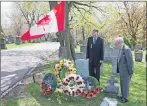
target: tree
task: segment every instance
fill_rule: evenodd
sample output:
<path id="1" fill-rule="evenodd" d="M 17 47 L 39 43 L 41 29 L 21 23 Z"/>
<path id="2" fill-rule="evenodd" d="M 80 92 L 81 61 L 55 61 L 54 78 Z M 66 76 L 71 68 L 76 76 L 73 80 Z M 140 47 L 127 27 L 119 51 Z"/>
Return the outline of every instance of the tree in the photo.
<path id="1" fill-rule="evenodd" d="M 4 37 L 4 32 L 2 27 L 2 25 L 0 29 L 1 33 L 1 37 L 0 35 L 1 38 Z"/>
<path id="2" fill-rule="evenodd" d="M 17 9 L 20 10 L 25 20 L 25 22 L 28 26 L 28 29 L 32 28 L 30 27 L 32 26 L 39 21 L 40 18 L 44 16 L 44 14 L 45 14 L 49 11 L 48 4 L 45 2 L 15 2 L 14 4 Z M 42 36 L 45 38 L 46 40 L 46 36 Z M 30 40 L 29 41 L 30 43 Z"/>
<path id="3" fill-rule="evenodd" d="M 120 18 L 119 22 L 121 23 L 120 25 L 122 26 L 119 26 L 123 29 L 124 35 L 131 37 L 131 39 L 134 43 L 133 44 L 134 49 L 137 42 L 137 36 L 140 30 L 141 25 L 143 20 L 145 17 L 145 8 L 143 9 L 141 5 L 143 3 L 137 2 L 125 2 L 127 1 L 123 2 L 124 7 L 125 8 L 118 6 L 119 12 L 118 12 L 121 18 Z"/>
<path id="4" fill-rule="evenodd" d="M 38 22 L 41 17 L 45 15 L 43 14 L 46 14 L 49 10 L 49 8 L 47 8 L 48 6 L 46 2 L 39 2 L 35 1 L 37 2 L 15 2 L 15 4 L 14 4 L 18 10 L 20 10 L 22 14 L 25 19 L 27 24 L 28 24 L 28 29 L 30 29 L 32 25 L 33 25 L 37 22 Z"/>
<path id="5" fill-rule="evenodd" d="M 90 7 L 93 8 L 97 9 L 98 11 L 102 10 L 100 8 L 95 6 L 95 4 L 94 6 L 95 2 L 85 2 L 87 3 L 81 2 L 72 1 L 68 1 L 64 4 L 66 4 L 66 8 L 65 10 L 66 14 L 65 19 L 65 31 L 61 32 L 62 33 L 57 33 L 58 39 L 59 37 L 60 45 L 61 47 L 65 47 L 66 48 L 65 52 L 66 50 L 66 54 L 65 58 L 71 59 L 75 60 L 75 55 L 74 44 L 74 40 L 72 36 L 71 37 L 70 28 L 70 24 L 69 26 L 70 22 L 70 18 L 69 20 L 70 16 L 70 13 L 72 8 L 76 8 L 82 17 L 84 17 L 81 11 L 81 10 L 85 9 L 82 7 L 89 7 L 90 10 Z M 57 2 L 50 1 L 49 3 L 50 5 L 51 10 L 57 3 Z M 71 19 L 72 21 L 72 16 Z"/>
<path id="6" fill-rule="evenodd" d="M 23 17 L 21 13 L 19 12 L 21 11 L 17 11 L 17 14 L 14 10 L 14 12 L 12 12 L 12 14 L 6 16 L 11 19 L 12 22 L 11 23 L 12 27 L 11 25 L 11 28 L 15 35 L 20 36 L 21 36 L 21 30 L 24 24 L 24 21 L 22 17 Z M 11 31 L 11 33 L 12 33 L 12 32 Z"/>

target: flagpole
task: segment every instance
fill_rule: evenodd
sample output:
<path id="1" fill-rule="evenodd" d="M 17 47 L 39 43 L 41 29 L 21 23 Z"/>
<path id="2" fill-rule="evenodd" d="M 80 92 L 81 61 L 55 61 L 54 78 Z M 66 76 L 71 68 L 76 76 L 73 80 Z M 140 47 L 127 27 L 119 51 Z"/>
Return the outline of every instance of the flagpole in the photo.
<path id="1" fill-rule="evenodd" d="M 67 19 L 68 15 L 66 15 L 67 11 L 66 13 L 68 2 L 67 1 L 63 1 L 65 2 L 64 15 L 64 31 L 67 32 L 65 31 L 67 28 L 67 21 L 66 21 L 68 18 Z M 64 44 L 65 47 L 65 38 L 63 42 Z M 65 37 L 63 34 L 63 39 Z"/>

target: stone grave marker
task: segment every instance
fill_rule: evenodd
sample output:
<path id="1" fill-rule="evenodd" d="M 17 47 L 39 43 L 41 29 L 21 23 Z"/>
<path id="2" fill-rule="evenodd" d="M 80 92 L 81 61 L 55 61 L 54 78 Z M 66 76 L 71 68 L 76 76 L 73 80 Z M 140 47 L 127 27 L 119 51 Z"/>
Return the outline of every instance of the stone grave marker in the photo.
<path id="1" fill-rule="evenodd" d="M 141 44 L 137 44 L 135 47 L 136 50 L 142 50 L 142 45 Z"/>
<path id="2" fill-rule="evenodd" d="M 17 36 L 15 42 L 15 44 L 19 45 L 21 43 L 20 38 L 21 37 Z"/>
<path id="3" fill-rule="evenodd" d="M 10 36 L 8 38 L 8 43 L 14 43 L 15 41 L 14 42 L 14 37 Z"/>
<path id="4" fill-rule="evenodd" d="M 84 54 L 82 52 L 79 52 L 75 53 L 76 60 L 77 59 L 84 59 Z"/>
<path id="5" fill-rule="evenodd" d="M 88 46 L 84 45 L 81 45 L 80 48 L 80 52 L 82 52 L 84 56 L 85 59 L 86 57 L 86 47 Z"/>
<path id="6" fill-rule="evenodd" d="M 104 61 L 110 63 L 112 63 L 112 57 L 111 59 L 112 51 L 114 49 L 110 48 L 104 48 Z"/>
<path id="7" fill-rule="evenodd" d="M 143 54 L 143 50 L 139 50 L 139 51 L 135 53 L 135 61 L 138 62 L 142 62 Z"/>
<path id="8" fill-rule="evenodd" d="M 117 61 L 119 53 L 119 49 L 115 48 L 113 48 L 111 53 L 111 57 L 112 61 L 111 59 L 112 63 L 112 69 L 113 67 L 112 72 L 114 74 L 118 73 L 117 72 Z"/>
<path id="9" fill-rule="evenodd" d="M 114 75 L 112 75 L 108 81 L 109 85 L 106 86 L 104 90 L 105 92 L 118 95 L 119 89 L 119 87 L 114 85 L 117 81 L 118 80 L 116 80 Z"/>
<path id="10" fill-rule="evenodd" d="M 108 79 L 109 86 L 108 84 L 105 88 L 105 92 L 118 95 L 119 87 L 114 85 L 115 82 L 116 84 L 117 80 L 115 78 L 114 74 L 117 74 L 117 61 L 119 53 L 119 49 L 118 49 L 114 47 L 114 48 L 111 49 L 111 51 L 109 51 L 109 55 L 111 59 L 112 67 L 112 74 L 110 78 L 111 79 Z"/>
<path id="11" fill-rule="evenodd" d="M 117 100 L 117 99 L 105 97 L 100 105 L 101 106 L 117 106 L 118 101 Z"/>
<path id="12" fill-rule="evenodd" d="M 0 48 L 3 49 L 8 49 L 6 47 L 5 40 L 6 39 L 2 38 L 0 40 Z"/>
<path id="13" fill-rule="evenodd" d="M 76 60 L 75 61 L 77 70 L 77 74 L 83 76 L 81 77 L 85 77 L 89 76 L 89 59 L 78 59 Z"/>

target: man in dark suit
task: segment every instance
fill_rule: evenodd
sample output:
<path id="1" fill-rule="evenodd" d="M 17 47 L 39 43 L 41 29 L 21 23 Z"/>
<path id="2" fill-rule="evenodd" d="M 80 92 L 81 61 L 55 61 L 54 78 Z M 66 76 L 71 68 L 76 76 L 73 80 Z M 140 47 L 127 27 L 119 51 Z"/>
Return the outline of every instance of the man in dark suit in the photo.
<path id="1" fill-rule="evenodd" d="M 123 103 L 128 102 L 129 90 L 129 89 L 131 78 L 133 74 L 134 70 L 133 59 L 132 55 L 131 50 L 129 47 L 124 44 L 123 38 L 119 37 L 118 37 L 115 42 L 116 47 L 119 48 L 119 54 L 117 64 L 117 73 L 119 73 L 120 77 L 120 82 L 121 92 L 121 96 L 118 96 L 118 99 L 121 100 L 119 101 Z"/>
<path id="2" fill-rule="evenodd" d="M 102 38 L 100 38 L 98 34 L 98 30 L 96 30 L 94 29 L 92 33 L 93 36 L 88 38 L 87 47 L 87 51 L 86 58 L 89 59 L 89 72 L 90 76 L 91 76 L 95 77 L 100 83 L 100 68 L 102 61 L 103 63 L 104 53 L 104 49 L 103 45 L 104 47 L 104 42 Z"/>

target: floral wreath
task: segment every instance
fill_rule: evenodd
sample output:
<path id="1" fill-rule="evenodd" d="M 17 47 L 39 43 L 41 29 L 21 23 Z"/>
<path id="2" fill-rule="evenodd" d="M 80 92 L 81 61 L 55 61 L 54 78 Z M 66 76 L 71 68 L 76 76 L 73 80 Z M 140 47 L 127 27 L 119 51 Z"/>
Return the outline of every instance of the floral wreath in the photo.
<path id="1" fill-rule="evenodd" d="M 64 59 L 65 60 L 62 60 L 58 63 L 55 65 L 53 72 L 54 75 L 60 79 L 62 79 L 71 74 L 76 74 L 77 71 L 76 68 L 74 68 L 75 65 L 73 61 L 68 60 Z"/>
<path id="2" fill-rule="evenodd" d="M 99 83 L 97 79 L 93 77 L 89 76 L 87 77 L 82 78 L 84 79 L 84 81 L 85 87 L 83 93 L 82 91 L 82 96 L 86 98 L 91 98 L 96 97 L 96 96 L 99 92 L 100 88 L 99 90 Z"/>
<path id="3" fill-rule="evenodd" d="M 41 92 L 45 93 L 44 94 L 44 95 L 48 95 L 52 93 L 56 90 L 57 86 L 57 80 L 55 76 L 51 73 L 47 73 L 49 74 L 46 74 L 44 78 L 43 79 L 43 80 L 41 84 Z"/>
<path id="4" fill-rule="evenodd" d="M 62 85 L 63 91 L 65 95 L 76 96 L 81 95 L 81 94 L 83 91 L 85 86 L 84 81 L 80 75 L 72 74 L 70 74 L 70 75 L 63 79 L 63 81 Z"/>

